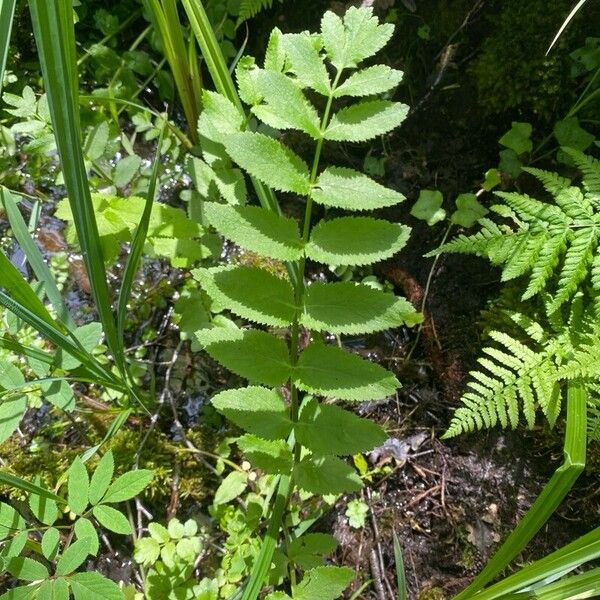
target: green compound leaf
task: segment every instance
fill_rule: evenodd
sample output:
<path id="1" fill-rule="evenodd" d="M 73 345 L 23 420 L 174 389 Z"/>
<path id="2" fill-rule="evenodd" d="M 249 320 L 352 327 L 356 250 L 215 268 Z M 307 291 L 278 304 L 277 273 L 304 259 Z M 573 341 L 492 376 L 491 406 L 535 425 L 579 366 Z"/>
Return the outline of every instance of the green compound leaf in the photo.
<path id="1" fill-rule="evenodd" d="M 240 110 L 238 110 L 234 104 L 223 95 L 209 90 L 205 90 L 202 97 L 203 107 L 203 122 L 208 121 L 211 127 L 210 139 L 215 139 L 212 134 L 216 134 L 216 140 L 222 142 L 225 136 L 240 132 L 243 124 L 244 118 Z M 199 133 L 201 137 L 206 133 L 200 128 Z"/>
<path id="2" fill-rule="evenodd" d="M 109 506 L 101 505 L 93 507 L 93 515 L 103 527 L 115 533 L 124 535 L 128 535 L 132 533 L 131 525 L 123 513 Z"/>
<path id="3" fill-rule="evenodd" d="M 254 73 L 254 84 L 257 91 L 262 97 L 262 103 L 252 108 L 252 112 L 263 122 L 276 129 L 293 129 L 303 131 L 314 139 L 321 139 L 320 121 L 316 110 L 305 97 L 302 91 L 294 81 L 282 73 L 257 69 Z"/>
<path id="4" fill-rule="evenodd" d="M 407 226 L 369 217 L 342 217 L 326 221 L 321 221 L 312 230 L 310 240 L 306 247 L 306 256 L 311 259 L 323 263 L 333 265 L 365 265 L 384 260 L 392 256 L 404 247 L 409 238 L 410 230 Z"/>
<path id="5" fill-rule="evenodd" d="M 116 503 L 131 499 L 135 497 L 149 485 L 154 476 L 153 471 L 144 469 L 139 469 L 125 473 L 122 475 L 111 484 L 102 500 L 102 503 Z"/>
<path id="6" fill-rule="evenodd" d="M 307 571 L 301 583 L 292 587 L 294 600 L 335 600 L 341 596 L 344 591 L 352 581 L 355 575 L 353 570 L 347 567 L 340 567 L 324 566 Z"/>
<path id="7" fill-rule="evenodd" d="M 375 65 L 354 73 L 335 90 L 334 95 L 336 97 L 348 96 L 359 97 L 374 95 L 386 92 L 396 87 L 402 79 L 403 73 L 386 65 Z"/>
<path id="8" fill-rule="evenodd" d="M 36 599 L 37 600 L 69 600 L 70 596 L 69 591 L 69 585 L 66 579 L 62 578 L 44 581 L 40 586 Z"/>
<path id="9" fill-rule="evenodd" d="M 371 8 L 359 8 L 351 7 L 346 12 L 343 19 L 331 11 L 327 11 L 322 18 L 321 24 L 322 40 L 331 62 L 337 70 L 356 67 L 363 60 L 377 53 L 390 40 L 395 27 L 391 24 L 379 24 L 378 18 L 374 16 Z"/>
<path id="10" fill-rule="evenodd" d="M 294 469 L 294 478 L 297 485 L 304 491 L 320 495 L 339 494 L 346 492 L 355 492 L 361 489 L 362 483 L 355 470 L 342 460 L 333 456 L 317 457 L 309 456 L 297 463 Z"/>
<path id="11" fill-rule="evenodd" d="M 83 538 L 75 541 L 68 546 L 59 559 L 56 568 L 56 575 L 62 576 L 67 575 L 75 571 L 86 559 L 89 553 L 90 540 L 87 538 Z"/>
<path id="12" fill-rule="evenodd" d="M 53 527 L 48 528 L 42 536 L 41 545 L 42 553 L 45 558 L 50 561 L 54 560 L 58 552 L 60 543 L 60 534 L 59 530 Z"/>
<path id="13" fill-rule="evenodd" d="M 347 282 L 326 283 L 314 282 L 306 289 L 304 311 L 299 321 L 308 329 L 327 331 L 338 334 L 347 334 L 370 333 L 401 326 L 406 323 L 414 324 L 417 318 L 415 309 L 406 299 L 374 289 L 369 286 Z"/>
<path id="14" fill-rule="evenodd" d="M 4 400 L 0 406 L 0 443 L 6 440 L 15 432 L 21 421 L 27 409 L 27 401 L 25 396 L 11 400 Z"/>
<path id="15" fill-rule="evenodd" d="M 263 331 L 255 330 L 245 330 L 230 328 L 216 328 L 208 330 L 202 330 L 197 333 L 197 338 L 211 356 L 233 372 L 251 381 L 272 386 L 277 386 L 286 383 L 290 377 L 291 367 L 288 348 L 283 340 Z"/>
<path id="16" fill-rule="evenodd" d="M 339 167 L 329 167 L 320 174 L 311 194 L 313 200 L 326 206 L 358 211 L 373 210 L 394 205 L 404 200 L 404 196 L 394 190 L 384 187 L 365 175 L 352 169 Z"/>
<path id="17" fill-rule="evenodd" d="M 108 450 L 99 462 L 91 478 L 89 496 L 89 502 L 93 505 L 98 504 L 106 492 L 112 479 L 114 472 L 114 458 L 111 450 Z"/>
<path id="18" fill-rule="evenodd" d="M 305 87 L 309 87 L 321 94 L 327 96 L 329 95 L 331 87 L 330 79 L 322 57 L 317 48 L 315 38 L 306 33 L 298 34 L 286 34 L 282 36 L 282 42 L 289 65 L 289 71 L 295 75 L 297 80 Z"/>
<path id="19" fill-rule="evenodd" d="M 32 595 L 32 591 L 35 591 L 40 588 L 28 586 L 19 586 L 8 591 L 0 596 L 0 600 L 31 600 Z"/>
<path id="20" fill-rule="evenodd" d="M 294 382 L 298 388 L 304 391 L 345 400 L 360 401 L 383 399 L 395 393 L 400 384 L 393 374 L 378 365 L 337 347 L 315 342 L 309 345 L 302 353 L 294 372 Z"/>
<path id="21" fill-rule="evenodd" d="M 288 326 L 293 320 L 296 313 L 293 288 L 289 282 L 259 267 L 233 266 L 194 270 L 193 274 L 211 298 L 241 317 L 262 324 L 274 326 Z"/>
<path id="22" fill-rule="evenodd" d="M 70 578 L 71 588 L 76 600 L 123 600 L 123 593 L 117 584 L 96 572 L 84 572 L 82 573 L 77 573 Z"/>
<path id="23" fill-rule="evenodd" d="M 82 514 L 88 505 L 89 481 L 87 470 L 80 457 L 76 457 L 68 471 L 68 493 L 67 497 L 70 510 L 76 514 Z"/>
<path id="24" fill-rule="evenodd" d="M 265 440 L 250 434 L 246 434 L 237 440 L 237 444 L 253 466 L 264 471 L 269 474 L 289 474 L 293 466 L 293 455 L 286 441 L 284 440 Z"/>
<path id="25" fill-rule="evenodd" d="M 309 174 L 307 165 L 303 160 L 280 142 L 263 134 L 247 132 L 228 135 L 225 140 L 225 146 L 228 153 L 234 161 L 251 175 L 275 190 L 293 192 L 305 196 L 309 193 Z"/>
<path id="26" fill-rule="evenodd" d="M 36 494 L 30 494 L 29 499 L 29 506 L 36 519 L 47 525 L 53 525 L 58 517 L 58 508 L 55 501 Z M 37 485 L 40 485 L 41 481 L 40 477 L 37 475 L 33 482 Z"/>
<path id="27" fill-rule="evenodd" d="M 292 429 L 292 424 L 286 404 L 280 394 L 275 390 L 257 386 L 243 388 L 224 391 L 212 398 L 211 402 L 215 408 L 232 422 L 246 431 L 267 439 L 274 440 L 287 438 Z"/>
<path id="28" fill-rule="evenodd" d="M 235 206 L 213 203 L 204 203 L 204 212 L 211 225 L 222 235 L 245 249 L 273 259 L 285 261 L 296 261 L 302 256 L 302 242 L 296 220 L 285 217 L 265 208 L 253 206 Z"/>
<path id="29" fill-rule="evenodd" d="M 340 109 L 332 118 L 325 132 L 324 139 L 336 141 L 358 142 L 369 140 L 389 132 L 400 125 L 406 117 L 408 112 L 408 106 L 400 103 L 383 100 L 368 100 Z"/>
<path id="30" fill-rule="evenodd" d="M 11 558 L 8 562 L 7 569 L 9 573 L 18 579 L 26 581 L 36 581 L 45 579 L 49 577 L 49 573 L 46 567 L 37 561 L 30 558 L 20 556 Z"/>
<path id="31" fill-rule="evenodd" d="M 370 420 L 362 418 L 348 411 L 336 406 L 318 403 L 315 399 L 311 399 L 303 405 L 299 420 L 294 429 L 297 441 L 316 455 L 351 455 L 369 451 L 385 442 L 387 436 L 384 430 L 378 425 Z"/>

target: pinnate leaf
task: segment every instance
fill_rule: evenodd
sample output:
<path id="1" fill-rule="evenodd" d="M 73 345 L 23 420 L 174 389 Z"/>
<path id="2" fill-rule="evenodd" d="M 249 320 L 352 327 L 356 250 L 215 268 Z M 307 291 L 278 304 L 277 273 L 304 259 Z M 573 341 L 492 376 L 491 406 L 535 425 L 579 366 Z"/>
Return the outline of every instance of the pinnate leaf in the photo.
<path id="1" fill-rule="evenodd" d="M 233 206 L 215 203 L 204 203 L 204 212 L 209 222 L 219 233 L 243 248 L 277 260 L 288 261 L 298 260 L 302 253 L 302 244 L 298 227 L 296 220 L 285 217 L 265 208 L 254 206 Z"/>
<path id="2" fill-rule="evenodd" d="M 293 465 L 293 455 L 286 441 L 284 440 L 265 440 L 251 434 L 246 434 L 238 439 L 237 444 L 254 467 L 258 468 L 270 474 L 289 474 Z"/>
<path id="3" fill-rule="evenodd" d="M 365 265 L 389 258 L 404 247 L 409 237 L 410 228 L 403 225 L 369 217 L 342 217 L 326 221 L 321 221 L 312 230 L 310 240 L 306 248 L 307 257 L 319 262 L 334 265 Z"/>
<path id="4" fill-rule="evenodd" d="M 383 399 L 393 394 L 400 385 L 397 379 L 388 371 L 379 365 L 337 347 L 313 342 L 301 354 L 293 375 L 295 383 L 300 390 L 345 400 L 361 401 Z"/>
<path id="5" fill-rule="evenodd" d="M 88 472 L 84 464 L 79 457 L 76 457 L 69 469 L 68 474 L 68 492 L 67 499 L 70 510 L 76 514 L 80 514 L 84 512 L 88 504 L 89 482 Z"/>
<path id="6" fill-rule="evenodd" d="M 408 107 L 400 103 L 383 100 L 368 100 L 340 109 L 332 118 L 325 132 L 325 139 L 336 141 L 343 141 L 354 142 L 365 141 L 389 132 L 401 124 L 408 112 Z"/>
<path id="7" fill-rule="evenodd" d="M 297 441 L 316 455 L 350 455 L 368 451 L 384 443 L 387 438 L 385 431 L 378 425 L 369 419 L 363 419 L 352 413 L 337 406 L 318 403 L 315 399 L 310 399 L 302 408 L 299 420 L 294 429 Z"/>
<path id="8" fill-rule="evenodd" d="M 354 578 L 354 571 L 347 567 L 336 567 L 328 566 L 326 567 L 319 567 L 311 570 L 306 573 L 302 581 L 298 585 L 293 587 L 293 600 L 334 600 L 339 598 Z"/>
<path id="9" fill-rule="evenodd" d="M 77 573 L 70 578 L 71 588 L 74 594 L 75 600 L 123 600 L 123 594 L 118 585 L 100 574 L 92 571 L 90 572 Z"/>
<path id="10" fill-rule="evenodd" d="M 334 97 L 348 96 L 359 97 L 374 95 L 389 91 L 398 85 L 402 79 L 403 73 L 386 65 L 375 65 L 361 70 L 354 73 L 335 90 Z"/>
<path id="11" fill-rule="evenodd" d="M 302 324 L 309 329 L 327 331 L 339 334 L 347 334 L 370 333 L 396 327 L 408 322 L 414 323 L 416 318 L 414 308 L 406 299 L 374 289 L 369 286 L 347 282 L 323 283 L 315 282 L 306 289 L 304 311 L 300 319 Z"/>
<path id="12" fill-rule="evenodd" d="M 114 472 L 114 460 L 112 450 L 108 450 L 99 462 L 91 478 L 89 496 L 89 500 L 92 505 L 98 504 L 106 492 L 112 479 Z"/>
<path id="13" fill-rule="evenodd" d="M 248 132 L 229 135 L 225 140 L 225 146 L 228 153 L 237 164 L 249 173 L 270 187 L 277 190 L 293 192 L 303 195 L 307 195 L 309 191 L 309 178 L 308 167 L 301 158 L 286 147 L 280 142 L 263 134 Z"/>
<path id="14" fill-rule="evenodd" d="M 291 284 L 287 281 L 262 268 L 241 266 L 229 266 L 206 269 L 198 269 L 192 272 L 209 296 L 239 316 L 263 324 L 277 326 L 287 326 L 293 321 L 295 314 L 295 305 L 294 294 Z"/>
<path id="15" fill-rule="evenodd" d="M 109 506 L 101 505 L 93 507 L 93 515 L 103 527 L 115 533 L 124 535 L 128 535 L 132 533 L 131 525 L 123 513 Z"/>
<path id="16" fill-rule="evenodd" d="M 26 397 L 22 396 L 13 400 L 4 400 L 0 406 L 0 443 L 6 440 L 15 432 L 23 417 L 27 408 L 27 402 Z"/>
<path id="17" fill-rule="evenodd" d="M 216 132 L 218 141 L 221 141 L 221 136 L 225 136 L 231 134 L 239 132 L 242 127 L 244 119 L 242 114 L 230 100 L 221 94 L 208 90 L 204 90 L 202 100 L 204 118 L 210 122 L 212 133 Z M 201 136 L 205 133 L 201 128 L 199 132 Z M 214 139 L 212 135 L 210 139 Z"/>
<path id="18" fill-rule="evenodd" d="M 359 211 L 376 209 L 391 206 L 404 200 L 404 196 L 394 190 L 384 187 L 365 175 L 352 169 L 339 167 L 329 167 L 320 174 L 311 194 L 314 201 L 327 206 Z"/>
<path id="19" fill-rule="evenodd" d="M 55 501 L 36 494 L 30 494 L 29 499 L 29 506 L 34 516 L 41 522 L 47 525 L 52 525 L 58 517 L 58 508 Z M 41 485 L 41 480 L 39 476 L 34 479 L 34 483 L 37 485 Z"/>
<path id="20" fill-rule="evenodd" d="M 102 500 L 102 503 L 117 503 L 134 498 L 146 488 L 152 480 L 154 476 L 152 470 L 141 469 L 128 472 L 122 475 L 111 484 Z"/>
<path id="21" fill-rule="evenodd" d="M 224 391 L 212 398 L 211 402 L 215 408 L 232 422 L 246 431 L 267 439 L 274 440 L 283 439 L 287 437 L 292 429 L 292 425 L 286 405 L 279 393 L 275 390 L 257 386 L 243 388 Z"/>
<path id="22" fill-rule="evenodd" d="M 324 15 L 321 22 L 321 29 L 323 42 L 328 55 L 333 65 L 339 70 L 349 67 L 354 68 L 363 60 L 377 53 L 389 40 L 395 28 L 392 24 L 379 24 L 379 20 L 374 16 L 371 8 L 359 8 L 351 7 L 346 12 L 343 19 L 328 10 Z"/>
<path id="23" fill-rule="evenodd" d="M 282 73 L 278 72 L 257 69 L 254 75 L 254 83 L 257 90 L 262 96 L 263 103 L 253 107 L 252 111 L 258 118 L 271 127 L 278 129 L 294 129 L 303 131 L 315 139 L 321 138 L 320 123 L 318 113 L 305 97 L 302 91 L 294 81 Z"/>
<path id="24" fill-rule="evenodd" d="M 297 485 L 303 490 L 311 493 L 323 495 L 332 494 L 340 494 L 346 492 L 355 492 L 361 489 L 362 483 L 355 470 L 342 460 L 334 456 L 319 457 L 309 456 L 297 463 L 294 469 L 294 478 Z"/>
<path id="25" fill-rule="evenodd" d="M 289 379 L 291 370 L 289 354 L 287 346 L 283 340 L 263 331 L 257 330 L 246 330 L 231 328 L 215 328 L 198 331 L 197 338 L 210 355 L 234 373 L 251 381 L 272 386 L 282 385 Z"/>

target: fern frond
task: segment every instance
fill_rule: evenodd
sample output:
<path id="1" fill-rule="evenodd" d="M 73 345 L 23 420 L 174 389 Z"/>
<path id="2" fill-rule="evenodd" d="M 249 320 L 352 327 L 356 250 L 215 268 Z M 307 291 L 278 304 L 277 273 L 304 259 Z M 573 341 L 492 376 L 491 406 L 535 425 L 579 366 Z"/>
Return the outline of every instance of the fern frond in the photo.
<path id="1" fill-rule="evenodd" d="M 589 155 L 587 155 L 580 151 L 572 148 L 562 148 L 573 160 L 579 169 L 583 174 L 583 186 L 589 198 L 596 204 L 600 203 L 600 160 L 596 159 Z"/>
<path id="2" fill-rule="evenodd" d="M 587 433 L 590 441 L 600 442 L 600 385 L 596 383 L 588 386 L 588 409 L 587 413 L 588 419 L 588 429 Z"/>
<path id="3" fill-rule="evenodd" d="M 489 334 L 495 345 L 483 349 L 483 355 L 478 361 L 480 369 L 471 373 L 472 378 L 462 399 L 463 405 L 456 411 L 449 428 L 444 437 L 453 437 L 462 433 L 495 426 L 498 422 L 503 427 L 516 427 L 522 413 L 530 429 L 534 425 L 536 408 L 540 408 L 551 421 L 555 420 L 560 408 L 558 388 L 555 375 L 558 344 L 546 343 L 541 346 L 533 339 L 529 339 L 530 346 L 503 332 L 494 331 Z"/>
<path id="4" fill-rule="evenodd" d="M 252 18 L 262 11 L 271 8 L 273 4 L 273 0 L 241 0 L 238 15 L 237 26 L 249 19 Z"/>
<path id="5" fill-rule="evenodd" d="M 561 176 L 556 173 L 543 170 L 531 167 L 523 167 L 524 171 L 532 175 L 541 182 L 547 192 L 554 196 L 555 196 L 561 191 L 570 185 L 571 181 L 567 178 Z"/>

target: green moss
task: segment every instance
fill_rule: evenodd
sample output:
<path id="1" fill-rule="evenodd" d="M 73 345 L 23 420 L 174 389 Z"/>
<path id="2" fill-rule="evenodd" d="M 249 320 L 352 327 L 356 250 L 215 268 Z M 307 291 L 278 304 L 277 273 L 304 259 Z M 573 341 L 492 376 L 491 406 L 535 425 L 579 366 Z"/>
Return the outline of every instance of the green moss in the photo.
<path id="1" fill-rule="evenodd" d="M 433 587 L 428 589 L 421 591 L 418 596 L 418 600 L 445 600 L 446 596 L 441 587 Z"/>

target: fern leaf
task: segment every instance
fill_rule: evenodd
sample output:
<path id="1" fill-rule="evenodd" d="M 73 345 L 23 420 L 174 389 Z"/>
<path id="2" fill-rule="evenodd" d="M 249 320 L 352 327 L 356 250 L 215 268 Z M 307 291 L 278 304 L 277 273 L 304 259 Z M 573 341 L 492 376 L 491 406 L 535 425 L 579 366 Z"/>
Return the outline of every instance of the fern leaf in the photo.
<path id="1" fill-rule="evenodd" d="M 542 184 L 548 193 L 555 196 L 571 184 L 571 180 L 561 176 L 556 173 L 543 170 L 531 167 L 522 167 L 522 170 L 536 177 Z"/>
<path id="2" fill-rule="evenodd" d="M 241 0 L 239 7 L 238 16 L 236 27 L 245 21 L 255 16 L 263 10 L 272 8 L 273 0 Z"/>
<path id="3" fill-rule="evenodd" d="M 600 160 L 596 159 L 589 155 L 587 155 L 580 151 L 572 148 L 562 148 L 573 160 L 577 166 L 583 173 L 583 185 L 586 193 L 595 204 L 600 203 Z"/>

